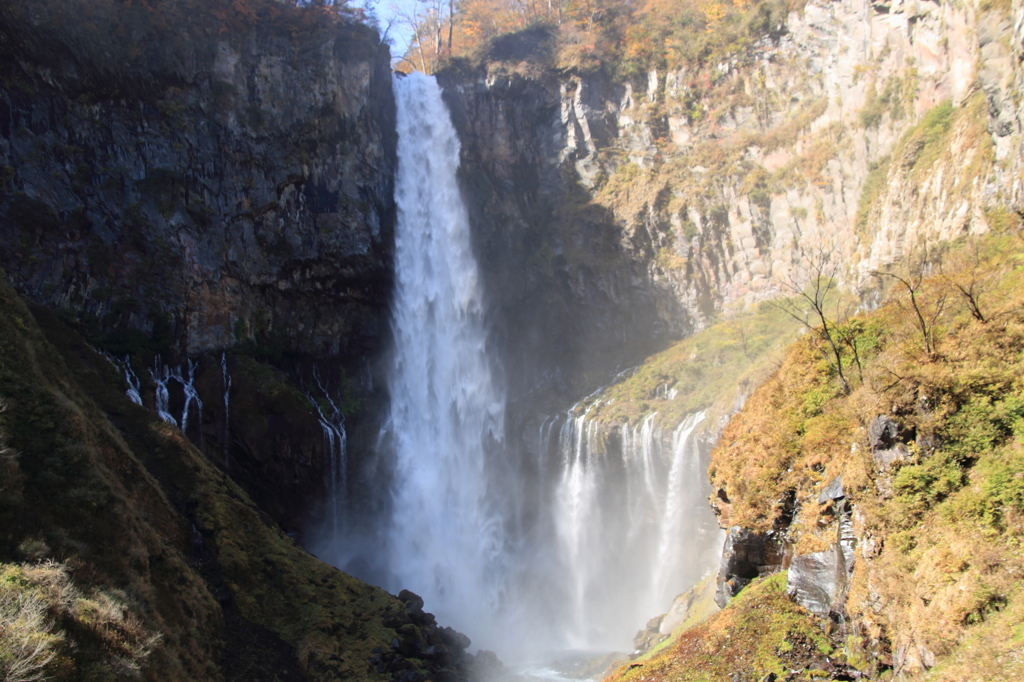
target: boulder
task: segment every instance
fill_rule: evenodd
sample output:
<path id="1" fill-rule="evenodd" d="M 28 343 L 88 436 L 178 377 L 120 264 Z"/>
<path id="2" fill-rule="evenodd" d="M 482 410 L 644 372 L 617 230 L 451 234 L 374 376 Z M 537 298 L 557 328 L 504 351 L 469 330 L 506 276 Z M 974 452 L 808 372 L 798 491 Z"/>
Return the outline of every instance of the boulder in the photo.
<path id="1" fill-rule="evenodd" d="M 816 615 L 825 617 L 832 613 L 844 614 L 846 595 L 855 559 L 856 538 L 853 530 L 852 511 L 848 502 L 844 498 L 837 502 L 838 520 L 836 541 L 828 550 L 795 557 L 790 564 L 787 579 L 787 593 L 797 602 Z"/>
<path id="2" fill-rule="evenodd" d="M 884 474 L 888 473 L 893 463 L 907 459 L 910 454 L 909 450 L 902 440 L 905 436 L 902 427 L 895 421 L 884 415 L 878 415 L 870 424 L 868 428 L 868 436 L 872 455 L 877 472 Z M 879 493 L 886 497 L 889 493 L 887 481 L 879 481 Z"/>
<path id="3" fill-rule="evenodd" d="M 821 504 L 827 503 L 833 500 L 841 499 L 845 497 L 845 493 L 842 484 L 842 476 L 837 476 L 833 481 L 829 483 L 819 496 L 818 502 Z"/>
<path id="4" fill-rule="evenodd" d="M 887 450 L 894 447 L 899 441 L 901 433 L 901 428 L 899 424 L 885 415 L 878 415 L 870 424 L 868 428 L 869 443 L 871 448 L 872 453 L 883 450 Z"/>
<path id="5" fill-rule="evenodd" d="M 661 632 L 661 624 L 665 617 L 664 615 L 659 615 L 649 620 L 646 625 L 645 629 L 638 631 L 633 640 L 634 650 L 634 654 L 639 654 L 648 651 L 664 639 L 664 637 Z"/>

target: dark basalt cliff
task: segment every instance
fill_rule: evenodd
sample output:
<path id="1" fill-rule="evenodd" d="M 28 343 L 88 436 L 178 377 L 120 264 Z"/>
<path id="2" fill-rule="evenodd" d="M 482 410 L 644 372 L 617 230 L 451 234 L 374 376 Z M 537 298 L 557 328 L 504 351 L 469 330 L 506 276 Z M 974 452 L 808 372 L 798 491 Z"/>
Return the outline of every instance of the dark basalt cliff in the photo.
<path id="1" fill-rule="evenodd" d="M 110 97 L 83 89 L 79 76 L 90 67 L 70 54 L 45 65 L 7 54 L 0 98 L 0 162 L 4 175 L 0 246 L 10 282 L 29 298 L 92 323 L 107 345 L 125 344 L 141 332 L 153 348 L 179 357 L 232 347 L 247 341 L 277 344 L 287 351 L 318 356 L 357 355 L 379 346 L 391 275 L 395 141 L 388 52 L 372 29 L 355 23 L 318 26 L 297 36 L 286 27 L 267 22 L 242 35 L 197 41 L 183 49 L 190 68 L 183 74 L 152 73 L 144 89 L 114 81 L 129 92 Z"/>
<path id="2" fill-rule="evenodd" d="M 178 680 L 374 680 L 400 682 L 465 679 L 467 638 L 439 625 L 410 592 L 395 597 L 333 569 L 296 546 L 238 486 L 202 456 L 176 429 L 130 401 L 119 388 L 117 371 L 53 313 L 37 305 L 30 309 L 8 285 L 0 283 L 0 606 L 4 619 L 0 672 L 6 680 L 28 665 L 50 680 L 115 679 Z"/>
<path id="3" fill-rule="evenodd" d="M 218 30 L 212 7 L 199 7 L 191 20 L 154 13 L 147 26 L 170 22 L 184 34 L 143 65 L 118 62 L 119 48 L 90 33 L 84 39 L 55 18 L 30 17 L 13 6 L 5 9 L 0 87 L 0 256 L 9 281 L 22 296 L 63 314 L 97 346 L 120 359 L 132 355 L 146 405 L 155 407 L 154 361 L 169 365 L 196 360 L 194 383 L 203 402 L 200 418 L 192 417 L 187 436 L 218 464 L 222 461 L 258 502 L 290 530 L 302 527 L 323 495 L 327 454 L 317 413 L 309 399 L 347 401 L 350 437 L 357 443 L 364 438 L 359 407 L 372 414 L 374 358 L 386 344 L 393 247 L 395 140 L 389 52 L 372 28 L 307 12 Z M 183 382 L 169 381 L 170 409 L 179 419 L 186 403 Z M 125 56 L 147 48 L 143 41 L 123 50 Z M 226 413 L 225 395 L 239 408 Z"/>
<path id="4" fill-rule="evenodd" d="M 462 142 L 460 177 L 475 233 L 477 251 L 494 326 L 492 335 L 508 373 L 510 394 L 514 398 L 548 385 L 560 393 L 577 383 L 574 395 L 584 386 L 607 378 L 609 369 L 633 362 L 692 330 L 693 322 L 668 290 L 652 279 L 646 265 L 652 255 L 649 241 L 629 232 L 610 210 L 594 202 L 572 164 L 578 154 L 572 142 L 579 129 L 573 113 L 565 110 L 563 80 L 555 70 L 538 65 L 531 75 L 489 76 L 485 69 L 452 68 L 437 74 Z M 593 117 L 588 127 L 610 145 L 616 133 L 614 118 Z M 520 42 L 544 39 L 528 32 L 510 38 Z M 543 57 L 543 48 L 526 46 L 530 58 Z M 604 94 L 593 91 L 594 111 L 599 111 Z"/>

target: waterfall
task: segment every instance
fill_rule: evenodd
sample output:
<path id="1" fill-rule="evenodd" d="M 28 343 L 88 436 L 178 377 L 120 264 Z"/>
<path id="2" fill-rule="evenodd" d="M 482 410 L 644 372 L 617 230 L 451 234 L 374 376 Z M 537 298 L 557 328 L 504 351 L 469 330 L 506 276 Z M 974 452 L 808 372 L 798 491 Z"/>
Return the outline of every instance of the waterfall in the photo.
<path id="1" fill-rule="evenodd" d="M 505 583 L 505 537 L 501 514 L 488 492 L 489 459 L 500 451 L 503 440 L 504 396 L 494 377 L 486 351 L 477 265 L 471 251 L 468 217 L 456 180 L 460 145 L 434 78 L 416 73 L 394 79 L 398 128 L 398 172 L 395 191 L 398 214 L 396 233 L 396 291 L 393 305 L 394 359 L 389 378 L 391 438 L 394 446 L 392 513 L 389 530 L 389 564 L 396 585 L 418 592 L 441 621 L 469 632 L 479 646 L 494 646 L 483 633 L 501 607 Z"/>
<path id="2" fill-rule="evenodd" d="M 692 437 L 695 429 L 705 419 L 705 411 L 689 414 L 673 431 L 671 445 L 672 456 L 663 514 L 660 525 L 658 547 L 654 564 L 652 602 L 661 599 L 678 589 L 678 585 L 673 586 L 672 573 L 685 559 L 685 541 L 694 539 L 686 531 L 686 521 L 692 517 L 688 513 L 687 505 L 704 504 L 704 498 L 700 493 L 704 474 L 700 461 L 698 449 Z"/>
<path id="3" fill-rule="evenodd" d="M 201 417 L 203 408 L 201 399 L 194 385 L 195 372 L 198 367 L 198 361 L 187 360 L 186 364 L 187 368 L 187 378 L 183 378 L 182 373 L 180 369 L 176 370 L 175 378 L 181 383 L 185 397 L 185 401 L 182 413 L 181 426 L 181 431 L 187 436 L 187 432 L 190 407 L 192 403 L 196 404 L 198 413 Z"/>
<path id="4" fill-rule="evenodd" d="M 421 595 L 440 621 L 465 631 L 479 647 L 497 650 L 506 660 L 522 662 L 528 655 L 568 648 L 622 650 L 651 616 L 664 612 L 676 595 L 696 583 L 709 568 L 720 535 L 707 501 L 695 434 L 703 413 L 689 415 L 679 424 L 665 424 L 656 412 L 645 415 L 633 424 L 609 426 L 593 416 L 601 402 L 601 389 L 565 413 L 542 418 L 525 432 L 505 443 L 505 396 L 486 352 L 486 334 L 478 268 L 472 254 L 468 218 L 456 180 L 460 146 L 434 78 L 417 73 L 397 78 L 398 170 L 395 276 L 397 278 L 392 306 L 393 362 L 388 373 L 390 413 L 382 431 L 380 455 L 391 473 L 389 508 L 380 536 L 372 535 L 366 549 L 340 547 L 335 541 L 334 554 L 340 562 L 374 548 L 372 538 L 385 537 L 380 581 L 394 593 L 405 587 Z M 669 386 L 659 387 L 659 395 L 670 401 L 677 392 Z M 326 441 L 334 442 L 328 419 L 321 413 Z M 349 531 L 335 527 L 335 539 Z"/>
<path id="5" fill-rule="evenodd" d="M 187 360 L 186 364 L 187 372 L 183 375 L 181 367 L 173 367 L 162 364 L 158 355 L 150 372 L 155 385 L 155 409 L 159 417 L 164 421 L 176 426 L 180 426 L 181 431 L 187 436 L 187 431 L 189 416 L 193 402 L 196 406 L 197 413 L 201 416 L 203 407 L 202 402 L 194 383 L 195 376 L 199 361 Z M 177 381 L 182 389 L 184 397 L 184 404 L 180 420 L 171 414 L 169 384 L 171 380 Z"/>
<path id="6" fill-rule="evenodd" d="M 339 538 L 344 510 L 344 499 L 347 488 L 347 435 L 343 412 L 333 400 L 321 380 L 318 370 L 314 368 L 314 378 L 330 408 L 330 415 L 325 414 L 317 399 L 307 392 L 307 396 L 316 408 L 324 439 L 324 449 L 327 460 L 326 486 L 328 497 L 328 514 L 333 536 Z"/>
<path id="7" fill-rule="evenodd" d="M 720 536 L 706 504 L 706 486 L 694 431 L 704 418 L 703 411 L 688 415 L 671 433 L 670 442 L 657 422 L 657 413 L 648 414 L 634 424 L 615 425 L 601 424 L 590 416 L 601 401 L 589 401 L 589 407 L 576 406 L 565 416 L 557 448 L 561 471 L 549 508 L 555 525 L 554 541 L 556 552 L 561 558 L 560 574 L 550 578 L 562 581 L 563 600 L 555 607 L 571 647 L 621 648 L 650 617 L 664 611 L 677 594 L 694 584 L 709 567 Z M 538 445 L 543 448 L 550 443 L 544 436 L 549 421 L 543 421 Z"/>
<path id="8" fill-rule="evenodd" d="M 226 472 L 229 468 L 230 440 L 230 393 L 232 382 L 228 369 L 226 351 L 222 353 L 221 363 L 223 392 L 224 418 L 224 426 L 222 456 L 223 456 L 223 467 Z"/>
<path id="9" fill-rule="evenodd" d="M 157 356 L 154 368 L 150 370 L 150 373 L 155 385 L 155 409 L 158 415 L 162 420 L 175 426 L 179 423 L 170 412 L 170 401 L 168 383 L 173 376 L 170 369 L 162 364 Z"/>
<path id="10" fill-rule="evenodd" d="M 142 405 L 141 392 L 141 383 L 131 366 L 130 356 L 125 355 L 124 363 L 124 373 L 125 379 L 129 386 L 126 392 L 128 398 L 137 405 Z"/>

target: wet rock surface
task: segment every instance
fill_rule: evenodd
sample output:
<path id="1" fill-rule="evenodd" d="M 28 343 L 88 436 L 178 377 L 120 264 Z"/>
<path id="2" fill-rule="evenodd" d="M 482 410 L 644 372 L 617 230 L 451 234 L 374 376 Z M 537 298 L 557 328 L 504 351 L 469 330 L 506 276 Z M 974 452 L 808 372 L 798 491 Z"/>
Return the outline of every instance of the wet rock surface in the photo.
<path id="1" fill-rule="evenodd" d="M 782 537 L 773 532 L 759 533 L 737 526 L 729 529 L 723 549 L 721 562 L 717 578 L 715 601 L 720 608 L 724 608 L 730 599 L 737 594 L 754 579 L 781 570 L 786 559 L 786 549 Z"/>

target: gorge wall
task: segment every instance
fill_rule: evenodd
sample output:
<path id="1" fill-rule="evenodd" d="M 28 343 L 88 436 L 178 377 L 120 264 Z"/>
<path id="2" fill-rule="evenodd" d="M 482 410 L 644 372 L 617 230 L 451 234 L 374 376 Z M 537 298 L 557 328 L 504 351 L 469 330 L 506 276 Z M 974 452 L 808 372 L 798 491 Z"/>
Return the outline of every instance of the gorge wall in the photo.
<path id="1" fill-rule="evenodd" d="M 310 498 L 323 498 L 328 459 L 318 418 L 306 396 L 314 392 L 322 403 L 368 404 L 375 359 L 388 338 L 387 312 L 392 276 L 395 140 L 389 54 L 372 29 L 358 23 L 329 21 L 313 12 L 222 29 L 211 7 L 195 9 L 191 25 L 164 7 L 147 26 L 172 25 L 184 32 L 184 39 L 161 46 L 173 57 L 137 68 L 117 63 L 118 49 L 85 49 L 117 26 L 104 24 L 80 44 L 56 11 L 39 19 L 13 4 L 5 16 L 4 80 L 0 108 L 0 163 L 4 174 L 0 242 L 7 279 L 23 295 L 69 317 L 100 347 L 122 360 L 131 353 L 146 403 L 154 406 L 153 359 L 170 365 L 198 359 L 195 380 L 205 408 L 188 435 L 216 461 L 224 461 L 257 499 L 291 530 L 300 530 L 312 509 Z M 179 419 L 185 404 L 184 383 L 170 381 L 170 398 Z M 237 410 L 224 410 L 229 376 Z M 318 387 L 310 368 L 329 359 L 319 370 L 324 388 Z M 233 351 L 225 372 L 220 365 L 223 351 Z M 269 362 L 291 376 L 261 367 Z M 357 418 L 352 440 L 361 439 Z"/>
<path id="2" fill-rule="evenodd" d="M 603 442 L 597 464 L 627 471 L 636 455 L 620 444 L 619 434 L 649 424 L 673 430 L 687 413 L 713 408 L 705 437 L 712 441 L 771 368 L 765 348 L 783 343 L 793 331 L 756 304 L 796 293 L 819 275 L 834 271 L 845 289 L 857 295 L 847 309 L 875 307 L 883 294 L 887 272 L 939 272 L 943 248 L 950 242 L 1019 226 L 1021 115 L 1016 95 L 1022 44 L 1020 6 L 967 3 L 810 2 L 787 15 L 765 10 L 766 27 L 715 63 L 647 73 L 646 82 L 615 82 L 603 73 L 556 73 L 551 34 L 535 29 L 495 41 L 483 65 L 456 64 L 439 74 L 463 141 L 463 188 L 477 220 L 478 244 L 496 317 L 494 340 L 513 377 L 511 416 L 523 435 L 523 457 L 543 459 L 545 427 L 574 400 L 609 382 L 614 371 L 680 337 L 706 328 L 710 334 L 657 355 L 575 406 L 566 419 L 587 419 L 586 442 Z M 785 568 L 795 552 L 786 533 L 794 515 L 827 487 L 814 476 L 816 487 L 772 488 L 756 501 L 775 523 L 732 528 L 722 563 L 705 569 L 719 572 L 719 603 L 723 605 L 754 576 Z M 864 602 L 857 603 L 869 658 L 919 673 L 935 664 L 935 647 Z M 862 542 L 877 552 L 878 541 L 847 525 L 826 531 L 838 537 L 832 557 Z M 719 488 L 715 506 L 727 528 L 733 492 Z M 891 657 L 879 623 L 887 618 L 897 636 Z M 729 481 L 742 491 L 751 470 L 736 468 Z M 809 545 L 796 548 L 803 568 L 818 557 Z M 841 490 L 833 502 L 842 523 L 850 509 Z M 730 361 L 750 374 L 710 369 Z M 744 357 L 729 356 L 741 344 Z"/>
<path id="3" fill-rule="evenodd" d="M 872 288 L 871 276 L 927 243 L 987 229 L 987 209 L 1019 202 L 1020 113 L 1013 100 L 1020 42 L 1009 8 L 960 3 L 874 3 L 849 1 L 807 4 L 787 15 L 766 3 L 766 25 L 715 63 L 647 73 L 646 82 L 618 83 L 599 73 L 553 74 L 552 36 L 535 29 L 496 42 L 483 67 L 454 67 L 440 74 L 463 136 L 466 191 L 478 208 L 483 259 L 526 275 L 515 281 L 562 280 L 586 302 L 588 286 L 605 311 L 628 307 L 647 335 L 675 337 L 706 325 L 714 316 L 775 296 L 790 277 L 801 277 L 801 262 L 815 247 L 825 248 L 842 261 L 844 282 L 854 289 Z M 496 270 L 492 287 L 499 307 L 524 306 L 543 316 L 544 305 L 529 305 L 527 285 L 511 286 L 506 272 Z M 587 274 L 596 270 L 609 279 L 590 283 Z M 545 256 L 514 259 L 524 250 Z M 498 262 L 511 255 L 515 267 Z"/>
<path id="4" fill-rule="evenodd" d="M 484 64 L 457 63 L 438 74 L 462 144 L 461 179 L 488 303 L 489 341 L 510 394 L 509 441 L 519 467 L 546 451 L 537 437 L 557 414 L 566 424 L 592 405 L 593 440 L 614 457 L 627 458 L 620 433 L 635 433 L 649 418 L 665 442 L 687 414 L 714 407 L 703 442 L 711 441 L 761 377 L 742 373 L 785 336 L 776 324 L 755 339 L 740 331 L 712 353 L 701 341 L 651 361 L 591 403 L 579 400 L 673 342 L 731 316 L 758 311 L 757 304 L 808 280 L 818 253 L 838 264 L 843 283 L 870 306 L 879 284 L 875 275 L 934 243 L 1014 223 L 1021 200 L 1021 7 L 993 2 L 809 2 L 789 13 L 767 3 L 743 41 L 716 62 L 650 73 L 625 83 L 602 73 L 555 70 L 549 32 L 537 28 L 495 41 Z M 14 3 L 4 9 L 0 100 L 0 253 L 7 280 L 21 296 L 59 314 L 139 381 L 140 401 L 157 408 L 156 360 L 185 369 L 196 360 L 195 378 L 170 382 L 170 412 L 188 414 L 187 382 L 202 399 L 185 435 L 243 487 L 265 514 L 291 532 L 324 521 L 333 434 L 348 436 L 346 499 L 356 525 L 388 505 L 388 466 L 374 448 L 387 401 L 379 361 L 387 349 L 393 253 L 394 112 L 387 49 L 372 29 L 357 24 L 262 21 L 221 33 L 216 23 L 169 46 L 162 66 L 139 70 L 103 60 L 101 50 L 75 50 L 84 39 Z"/>

